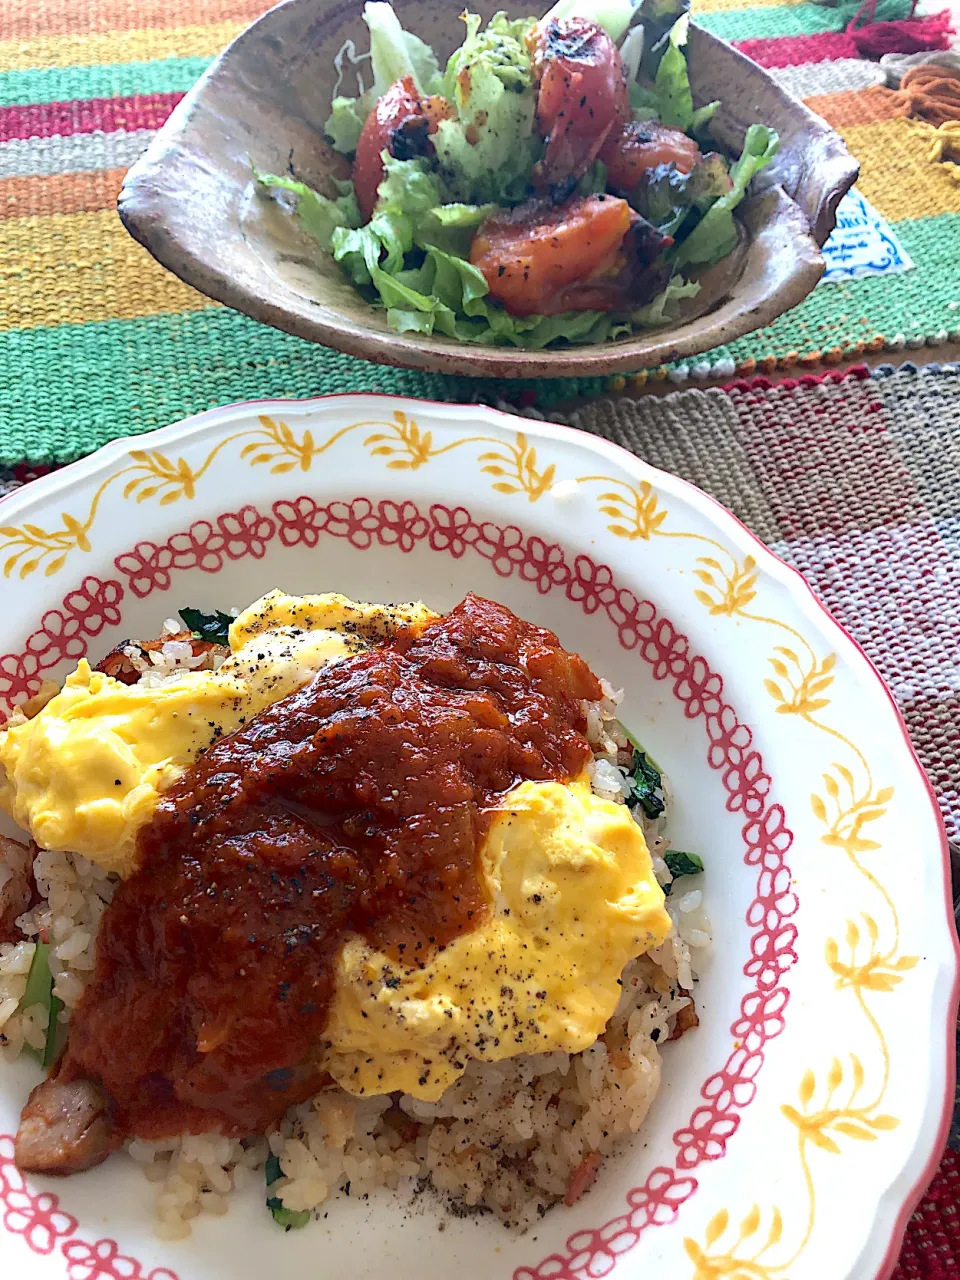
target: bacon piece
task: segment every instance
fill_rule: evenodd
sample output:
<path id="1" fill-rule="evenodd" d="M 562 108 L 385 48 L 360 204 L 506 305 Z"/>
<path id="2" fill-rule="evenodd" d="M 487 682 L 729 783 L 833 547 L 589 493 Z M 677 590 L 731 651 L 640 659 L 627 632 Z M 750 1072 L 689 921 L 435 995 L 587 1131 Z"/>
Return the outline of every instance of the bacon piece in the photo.
<path id="1" fill-rule="evenodd" d="M 699 1019 L 691 997 L 690 1003 L 679 1010 L 676 1016 L 674 1026 L 667 1041 L 675 1041 L 680 1039 L 686 1032 L 699 1026 Z"/>
<path id="2" fill-rule="evenodd" d="M 564 1203 L 569 1207 L 575 1204 L 594 1183 L 602 1165 L 603 1158 L 600 1152 L 592 1149 L 583 1159 L 571 1175 L 564 1198 Z"/>
<path id="3" fill-rule="evenodd" d="M 15 943 L 22 940 L 22 934 L 16 923 L 17 918 L 29 910 L 34 897 L 35 885 L 33 878 L 31 852 L 27 846 L 10 838 L 0 836 L 0 867 L 11 874 L 0 885 L 0 943 L 9 942 Z"/>
<path id="4" fill-rule="evenodd" d="M 146 653 L 161 651 L 164 645 L 173 641 L 190 643 L 193 657 L 197 658 L 203 655 L 226 656 L 230 653 L 229 647 L 197 638 L 188 629 L 174 634 L 168 634 L 155 640 L 137 641 L 123 640 L 116 646 L 96 665 L 95 669 L 127 685 L 132 685 L 138 682 L 142 673 L 135 666 L 126 651 L 132 647 Z"/>
<path id="5" fill-rule="evenodd" d="M 43 1081 L 32 1090 L 23 1109 L 14 1149 L 15 1164 L 21 1171 L 63 1176 L 89 1169 L 101 1163 L 122 1144 L 122 1138 L 114 1124 L 110 1099 L 99 1086 L 86 1079 L 78 1079 L 68 1083 L 52 1078 Z"/>

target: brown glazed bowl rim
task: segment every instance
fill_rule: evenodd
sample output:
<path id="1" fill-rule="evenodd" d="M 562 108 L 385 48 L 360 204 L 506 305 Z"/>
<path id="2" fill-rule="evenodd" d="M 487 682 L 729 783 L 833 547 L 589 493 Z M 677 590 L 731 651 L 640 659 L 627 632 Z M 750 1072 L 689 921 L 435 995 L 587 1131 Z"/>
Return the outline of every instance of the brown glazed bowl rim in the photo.
<path id="1" fill-rule="evenodd" d="M 538 350 L 465 344 L 444 337 L 395 332 L 383 326 L 382 314 L 363 301 L 357 317 L 335 311 L 256 271 L 230 259 L 229 244 L 249 254 L 238 229 L 243 186 L 226 172 L 214 146 L 221 141 L 211 121 L 228 129 L 230 112 L 217 116 L 216 105 L 251 89 L 247 61 L 258 48 L 282 48 L 285 32 L 300 25 L 305 33 L 325 9 L 331 21 L 360 11 L 357 4 L 331 6 L 324 0 L 283 0 L 244 30 L 211 65 L 177 107 L 123 181 L 117 208 L 127 230 L 162 264 L 194 288 L 213 299 L 290 334 L 378 363 L 451 374 L 502 377 L 588 377 L 647 368 L 698 355 L 763 327 L 807 297 L 824 272 L 821 247 L 835 225 L 837 205 L 856 180 L 858 166 L 834 131 L 746 56 L 692 23 L 690 33 L 690 63 L 695 99 L 708 100 L 713 66 L 722 65 L 737 87 L 737 102 L 723 101 L 717 117 L 734 140 L 755 117 L 736 118 L 736 105 L 762 98 L 776 106 L 782 141 L 779 155 L 756 179 L 737 215 L 750 236 L 744 271 L 715 309 L 685 322 L 607 343 Z M 198 209 L 213 213 L 213 218 L 195 216 Z"/>

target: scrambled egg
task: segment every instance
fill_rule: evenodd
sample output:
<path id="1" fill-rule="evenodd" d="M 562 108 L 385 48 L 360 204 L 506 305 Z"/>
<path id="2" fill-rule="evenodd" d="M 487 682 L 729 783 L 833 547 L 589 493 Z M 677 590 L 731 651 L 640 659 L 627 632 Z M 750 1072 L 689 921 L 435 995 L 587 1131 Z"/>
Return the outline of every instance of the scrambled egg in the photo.
<path id="1" fill-rule="evenodd" d="M 397 606 L 357 604 L 338 594 L 292 597 L 276 589 L 241 613 L 230 628 L 230 655 L 216 671 L 180 671 L 163 683 L 126 685 L 91 668 L 85 660 L 34 718 L 0 729 L 0 805 L 44 849 L 78 851 L 105 869 L 127 876 L 134 870 L 136 833 L 152 816 L 160 796 L 212 741 L 311 680 L 323 666 L 363 649 L 371 639 L 385 636 L 404 623 L 422 626 L 437 616 L 419 603 Z"/>
<path id="2" fill-rule="evenodd" d="M 620 975 L 627 962 L 664 941 L 671 924 L 640 827 L 626 807 L 593 796 L 588 783 L 524 782 L 510 792 L 504 808 L 495 815 L 482 851 L 482 870 L 491 903 L 490 917 L 471 933 L 459 936 L 422 968 L 407 970 L 356 937 L 345 943 L 338 964 L 336 990 L 326 1034 L 331 1043 L 324 1066 L 344 1089 L 356 1095 L 402 1091 L 432 1102 L 464 1071 L 470 1059 L 493 1061 L 520 1054 L 561 1050 L 575 1054 L 593 1044 L 612 1014 L 621 995 Z"/>
<path id="3" fill-rule="evenodd" d="M 421 968 L 407 969 L 353 936 L 339 955 L 324 1065 L 345 1090 L 357 1095 L 402 1091 L 433 1101 L 462 1074 L 471 1058 L 491 1062 L 518 1054 L 586 1049 L 601 1033 L 620 999 L 620 975 L 628 961 L 663 942 L 671 926 L 641 830 L 625 807 L 594 796 L 585 778 L 572 783 L 524 782 L 508 794 L 492 821 L 480 857 L 491 912 L 477 929 L 454 940 Z M 323 666 L 364 648 L 371 639 L 388 635 L 401 624 L 423 626 L 437 616 L 418 603 L 394 607 L 354 603 L 339 594 L 295 597 L 274 590 L 240 615 L 230 627 L 230 655 L 216 671 L 181 671 L 161 683 L 123 684 L 81 662 L 60 691 L 33 717 L 0 730 L 0 804 L 44 849 L 77 850 L 107 870 L 127 876 L 135 869 L 136 832 L 150 820 L 161 794 L 212 741 L 310 680 Z"/>

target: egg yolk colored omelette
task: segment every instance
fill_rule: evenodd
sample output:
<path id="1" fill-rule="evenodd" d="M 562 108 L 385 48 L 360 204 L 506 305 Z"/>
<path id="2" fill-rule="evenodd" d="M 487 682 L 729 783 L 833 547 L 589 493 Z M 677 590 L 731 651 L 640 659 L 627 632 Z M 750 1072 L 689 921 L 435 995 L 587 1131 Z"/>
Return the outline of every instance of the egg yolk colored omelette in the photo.
<path id="1" fill-rule="evenodd" d="M 357 604 L 338 594 L 292 597 L 276 589 L 239 615 L 229 630 L 230 655 L 216 671 L 180 671 L 162 685 L 124 684 L 94 669 L 83 659 L 58 694 L 33 718 L 0 731 L 0 804 L 44 849 L 79 852 L 106 870 L 129 876 L 136 864 L 136 832 L 152 818 L 159 797 L 213 741 L 239 728 L 267 706 L 306 684 L 326 665 L 360 651 L 404 625 L 421 626 L 435 616 L 420 603 L 396 606 Z"/>
<path id="2" fill-rule="evenodd" d="M 421 605 L 356 604 L 339 595 L 293 597 L 275 590 L 240 615 L 230 628 L 230 654 L 215 671 L 179 671 L 164 683 L 124 685 L 82 663 L 38 714 L 0 731 L 0 804 L 45 848 L 74 850 L 123 877 L 98 936 L 97 972 L 71 1025 L 63 1078 L 90 1076 L 109 1092 L 122 1132 L 148 1138 L 217 1127 L 240 1135 L 262 1128 L 332 1079 L 354 1095 L 401 1091 L 434 1101 L 473 1061 L 589 1047 L 603 1031 L 619 1000 L 623 966 L 663 941 L 671 926 L 641 830 L 628 809 L 591 793 L 584 703 L 600 697 L 599 685 L 582 660 L 501 606 L 471 596 L 443 619 Z"/>

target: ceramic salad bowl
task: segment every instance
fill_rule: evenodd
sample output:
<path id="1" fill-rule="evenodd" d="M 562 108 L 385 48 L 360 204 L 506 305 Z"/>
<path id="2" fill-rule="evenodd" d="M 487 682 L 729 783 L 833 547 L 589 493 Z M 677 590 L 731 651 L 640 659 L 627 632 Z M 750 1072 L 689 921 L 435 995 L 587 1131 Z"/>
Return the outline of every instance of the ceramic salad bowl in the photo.
<path id="1" fill-rule="evenodd" d="M 119 441 L 0 502 L 0 560 L 8 606 L 0 623 L 0 705 L 7 711 L 89 653 L 94 660 L 125 636 L 155 635 L 162 620 L 186 603 L 228 610 L 278 585 L 292 592 L 337 590 L 372 601 L 420 598 L 443 610 L 474 589 L 547 626 L 625 691 L 624 714 L 672 781 L 677 846 L 701 852 L 714 941 L 698 987 L 699 1029 L 664 1049 L 663 1088 L 646 1122 L 574 1208 L 556 1207 L 525 1235 L 512 1235 L 490 1217 L 449 1218 L 428 1198 L 383 1191 L 363 1201 L 336 1195 L 307 1229 L 283 1234 L 263 1210 L 263 1186 L 242 1190 L 226 1217 L 198 1217 L 187 1241 L 161 1241 L 152 1232 L 152 1189 L 125 1154 L 68 1181 L 21 1176 L 11 1158 L 20 1109 L 41 1069 L 28 1059 L 0 1068 L 0 1271 L 27 1280 L 188 1280 L 302 1275 L 323 1260 L 324 1273 L 382 1280 L 397 1274 L 484 1280 L 580 1280 L 614 1273 L 618 1278 L 868 1280 L 891 1274 L 904 1224 L 938 1160 L 952 1097 L 957 968 L 944 835 L 932 794 L 891 699 L 860 649 L 824 612 L 803 582 L 710 497 L 598 438 L 488 410 L 363 395 L 225 406 L 136 440 Z"/>
<path id="2" fill-rule="evenodd" d="M 361 51 L 369 44 L 359 4 L 328 5 L 321 0 L 286 0 L 257 21 L 222 54 L 182 102 L 124 181 L 118 208 L 128 230 L 164 265 L 201 292 L 264 322 L 301 337 L 377 362 L 450 373 L 502 377 L 586 376 L 647 367 L 703 352 L 762 327 L 809 294 L 824 270 L 820 247 L 834 227 L 837 204 L 854 181 L 858 167 L 835 132 L 748 58 L 696 26 L 691 27 L 688 57 L 693 103 L 698 107 L 719 100 L 712 133 L 734 155 L 739 155 L 748 126 L 763 122 L 780 134 L 780 154 L 755 179 L 739 211 L 740 245 L 726 259 L 699 273 L 700 294 L 684 301 L 674 323 L 594 345 L 560 345 L 543 351 L 493 346 L 389 328 L 386 314 L 360 296 L 340 269 L 292 219 L 255 193 L 251 164 L 261 173 L 292 174 L 314 188 L 349 175 L 349 165 L 323 138 L 337 74 L 334 60 L 348 39 Z M 444 60 L 464 37 L 458 7 L 430 0 L 403 0 L 395 7 L 405 29 L 427 40 Z M 512 5 L 513 17 L 541 13 L 543 6 Z M 500 7 L 491 1 L 471 6 L 486 20 Z"/>

